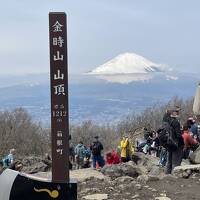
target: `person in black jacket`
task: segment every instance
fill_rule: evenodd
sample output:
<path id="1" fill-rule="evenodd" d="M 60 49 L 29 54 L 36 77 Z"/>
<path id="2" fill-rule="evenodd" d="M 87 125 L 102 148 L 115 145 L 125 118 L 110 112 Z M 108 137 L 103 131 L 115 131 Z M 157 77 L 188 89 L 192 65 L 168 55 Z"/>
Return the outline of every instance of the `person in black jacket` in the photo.
<path id="1" fill-rule="evenodd" d="M 170 149 L 167 150 L 167 162 L 166 169 L 165 173 L 167 174 L 171 174 L 172 170 L 177 166 L 180 166 L 182 161 L 183 151 L 184 142 L 182 136 L 181 132 L 181 128 L 180 123 L 178 119 L 179 115 L 179 110 L 177 109 L 175 109 L 171 111 L 171 114 L 168 110 L 168 113 L 164 115 L 163 121 L 168 122 L 172 128 L 174 136 L 176 139 L 178 143 L 178 148 L 174 150 Z M 170 113 L 170 118 L 169 116 Z"/>
<path id="2" fill-rule="evenodd" d="M 100 137 L 96 136 L 95 139 L 95 140 L 90 147 L 90 149 L 92 153 L 93 169 L 96 169 L 96 164 L 98 161 L 99 166 L 102 167 L 105 165 L 105 162 L 101 154 L 102 149 L 103 151 L 103 146 L 101 142 L 97 139 Z"/>

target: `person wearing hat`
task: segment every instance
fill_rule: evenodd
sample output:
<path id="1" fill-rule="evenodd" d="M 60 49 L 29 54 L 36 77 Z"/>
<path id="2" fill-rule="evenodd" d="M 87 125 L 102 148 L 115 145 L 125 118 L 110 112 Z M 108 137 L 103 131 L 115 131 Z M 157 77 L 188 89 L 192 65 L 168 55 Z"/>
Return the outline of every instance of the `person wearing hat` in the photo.
<path id="1" fill-rule="evenodd" d="M 167 117 L 165 116 L 166 117 L 162 120 L 166 120 L 165 122 L 169 123 L 172 129 L 173 139 L 174 137 L 177 141 L 177 148 L 175 149 L 167 149 L 167 162 L 166 169 L 165 173 L 167 174 L 171 174 L 172 170 L 177 166 L 180 166 L 182 161 L 183 152 L 184 142 L 182 136 L 180 123 L 178 119 L 179 117 L 180 107 L 178 110 L 177 107 L 167 112 Z M 170 118 L 169 116 L 170 113 Z"/>
<path id="2" fill-rule="evenodd" d="M 92 159 L 93 165 L 93 169 L 96 169 L 97 164 L 97 162 L 99 166 L 102 167 L 105 165 L 105 162 L 101 154 L 102 150 L 103 150 L 103 146 L 101 142 L 99 141 L 99 137 L 97 136 L 95 136 L 95 140 L 90 147 L 90 149 L 92 153 Z"/>

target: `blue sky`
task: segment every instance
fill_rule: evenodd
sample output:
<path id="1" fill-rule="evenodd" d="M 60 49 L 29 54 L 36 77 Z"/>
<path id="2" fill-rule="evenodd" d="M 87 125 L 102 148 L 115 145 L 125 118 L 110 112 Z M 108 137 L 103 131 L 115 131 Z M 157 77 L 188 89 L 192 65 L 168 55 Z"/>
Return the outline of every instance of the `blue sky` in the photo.
<path id="1" fill-rule="evenodd" d="M 48 19 L 48 13 L 54 11 L 65 11 L 68 15 L 68 35 L 69 65 L 70 73 L 82 73 L 90 70 L 96 67 L 117 55 L 126 52 L 133 52 L 141 55 L 155 62 L 166 64 L 178 71 L 195 72 L 200 73 L 200 14 L 199 10 L 200 6 L 200 1 L 196 0 L 191 1 L 185 0 L 167 0 L 163 1 L 157 0 L 72 0 L 37 0 L 31 1 L 23 0 L 1 1 L 0 24 L 1 24 L 0 35 L 0 66 L 1 74 L 49 73 Z"/>

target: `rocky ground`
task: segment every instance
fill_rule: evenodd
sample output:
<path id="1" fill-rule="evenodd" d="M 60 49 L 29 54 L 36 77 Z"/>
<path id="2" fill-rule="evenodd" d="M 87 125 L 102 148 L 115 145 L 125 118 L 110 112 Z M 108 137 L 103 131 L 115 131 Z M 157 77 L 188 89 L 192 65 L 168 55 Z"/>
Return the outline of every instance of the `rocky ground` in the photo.
<path id="1" fill-rule="evenodd" d="M 158 160 L 157 158 L 145 155 L 141 153 L 135 153 L 133 160 L 128 163 L 124 164 L 115 165 L 109 166 L 105 166 L 101 171 L 97 171 L 90 169 L 74 170 L 70 172 L 71 179 L 76 179 L 78 182 L 78 200 L 101 200 L 105 199 L 116 200 L 127 200 L 131 199 L 136 200 L 188 200 L 200 200 L 200 165 L 196 163 L 192 165 L 188 161 L 184 161 L 181 166 L 176 168 L 173 173 L 173 175 L 164 175 L 164 169 L 157 166 Z M 51 172 L 41 172 L 34 175 L 45 178 L 51 178 Z"/>
<path id="2" fill-rule="evenodd" d="M 96 178 L 91 178 L 79 183 L 78 192 L 78 199 L 82 200 L 91 199 L 107 199 L 129 200 L 129 199 L 142 200 L 187 200 L 191 199 L 198 200 L 200 199 L 200 193 L 199 189 L 200 185 L 200 180 L 198 176 L 190 179 L 176 178 L 172 176 L 167 176 L 159 180 L 152 180 L 145 183 L 141 183 L 134 179 L 126 176 L 115 179 L 115 180 L 111 181 L 105 180 L 100 180 Z"/>

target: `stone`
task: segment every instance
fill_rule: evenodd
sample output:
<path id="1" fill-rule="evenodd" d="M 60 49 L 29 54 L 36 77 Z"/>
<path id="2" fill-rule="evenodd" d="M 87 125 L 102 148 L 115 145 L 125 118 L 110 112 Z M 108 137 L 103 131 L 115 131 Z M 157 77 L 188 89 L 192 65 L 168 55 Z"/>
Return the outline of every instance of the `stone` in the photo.
<path id="1" fill-rule="evenodd" d="M 181 185 L 181 188 L 184 188 L 185 186 L 186 185 Z"/>
<path id="2" fill-rule="evenodd" d="M 139 198 L 139 195 L 137 194 L 135 195 L 130 198 L 135 199 Z"/>
<path id="3" fill-rule="evenodd" d="M 137 190 L 141 190 L 142 188 L 143 187 L 139 184 L 136 184 L 135 187 Z"/>
<path id="4" fill-rule="evenodd" d="M 148 175 L 148 182 L 153 181 L 159 181 L 160 179 L 160 177 L 158 176 L 154 176 Z"/>
<path id="5" fill-rule="evenodd" d="M 101 172 L 105 175 L 115 179 L 116 178 L 124 176 L 129 176 L 133 178 L 135 178 L 142 174 L 142 172 L 141 170 L 138 166 L 134 165 L 130 164 L 132 163 L 120 163 L 122 164 L 114 165 L 110 165 L 104 166 L 101 170 Z"/>
<path id="6" fill-rule="evenodd" d="M 156 197 L 155 200 L 172 200 L 170 198 L 166 197 Z"/>
<path id="7" fill-rule="evenodd" d="M 48 160 L 44 158 L 40 157 L 32 156 L 27 156 L 29 157 L 18 158 L 19 162 L 23 164 L 23 167 L 22 172 L 30 174 L 34 174 L 40 172 L 46 172 L 51 170 L 52 163 L 51 160 Z"/>
<path id="8" fill-rule="evenodd" d="M 182 173 L 182 178 L 189 178 L 190 175 L 185 171 Z"/>
<path id="9" fill-rule="evenodd" d="M 127 188 L 128 187 L 130 186 L 126 184 L 121 184 L 116 187 L 121 191 L 125 191 Z"/>
<path id="10" fill-rule="evenodd" d="M 146 155 L 143 153 L 139 152 L 135 152 L 132 157 L 132 160 L 138 165 L 145 167 L 145 169 L 148 171 L 146 172 L 150 172 L 153 167 L 154 167 L 158 164 L 159 160 L 157 157 Z"/>
<path id="11" fill-rule="evenodd" d="M 160 196 L 165 197 L 166 197 L 166 193 L 161 193 Z M 164 190 L 164 192 L 165 192 L 165 191 Z"/>
<path id="12" fill-rule="evenodd" d="M 147 175 L 141 175 L 137 177 L 137 181 L 140 183 L 145 184 L 148 182 L 149 178 Z"/>
<path id="13" fill-rule="evenodd" d="M 88 195 L 83 197 L 83 199 L 88 200 L 107 200 L 108 198 L 108 194 L 91 194 L 93 195 Z"/>
<path id="14" fill-rule="evenodd" d="M 123 177 L 119 177 L 115 179 L 115 182 L 119 184 L 120 183 L 126 183 L 127 184 L 135 180 L 135 179 L 129 176 L 121 176 Z"/>
<path id="15" fill-rule="evenodd" d="M 36 163 L 31 166 L 24 166 L 22 170 L 24 173 L 30 174 L 34 174 L 40 172 L 46 172 L 50 170 L 50 169 L 46 164 L 42 162 L 37 162 L 39 163 Z"/>
<path id="16" fill-rule="evenodd" d="M 149 173 L 148 174 L 148 175 L 153 176 L 157 176 L 158 177 L 162 175 L 164 175 L 164 169 L 157 166 L 153 166 Z"/>
<path id="17" fill-rule="evenodd" d="M 177 176 L 178 177 L 188 178 L 193 172 L 193 171 L 197 172 L 195 171 L 200 171 L 200 164 L 196 165 L 186 165 L 175 167 L 175 169 L 173 171 L 173 175 Z"/>

